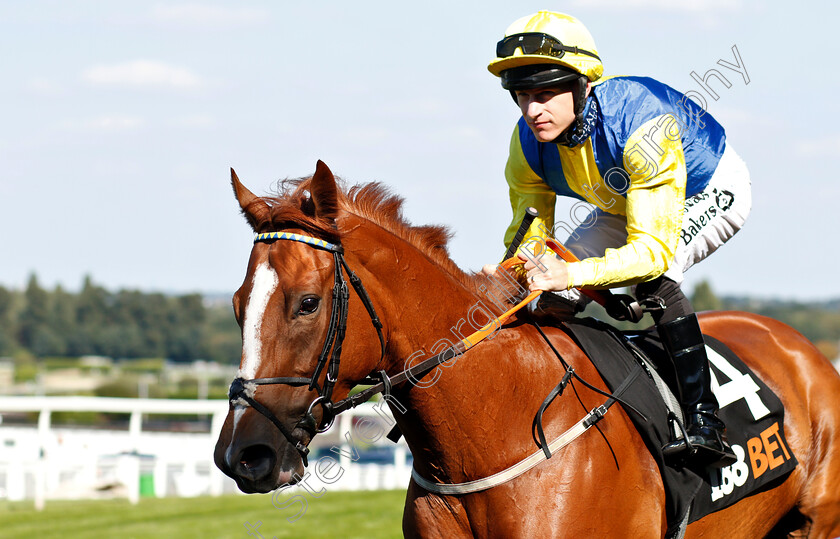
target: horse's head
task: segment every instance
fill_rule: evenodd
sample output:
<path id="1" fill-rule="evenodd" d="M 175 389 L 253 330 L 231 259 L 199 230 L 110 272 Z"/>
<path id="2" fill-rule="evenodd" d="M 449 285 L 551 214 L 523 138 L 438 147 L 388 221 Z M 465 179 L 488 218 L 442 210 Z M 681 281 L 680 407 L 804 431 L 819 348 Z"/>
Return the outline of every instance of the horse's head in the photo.
<path id="1" fill-rule="evenodd" d="M 259 198 L 243 186 L 232 170 L 232 183 L 243 214 L 257 234 L 243 284 L 233 296 L 233 305 L 243 342 L 240 370 L 230 389 L 230 408 L 214 452 L 216 465 L 246 492 L 268 492 L 283 484 L 298 482 L 303 475 L 308 445 L 315 433 L 330 425 L 332 400 L 347 396 L 351 388 L 375 368 L 383 355 L 383 338 L 370 297 L 345 262 L 337 225 L 341 212 L 341 196 L 332 173 L 320 160 L 314 177 L 298 182 L 291 191 L 274 198 Z M 343 342 L 348 311 L 351 319 L 370 318 L 375 322 L 349 328 L 356 337 Z M 352 363 L 343 362 L 339 379 L 339 357 L 356 357 Z M 356 293 L 347 285 L 344 274 L 350 278 Z"/>

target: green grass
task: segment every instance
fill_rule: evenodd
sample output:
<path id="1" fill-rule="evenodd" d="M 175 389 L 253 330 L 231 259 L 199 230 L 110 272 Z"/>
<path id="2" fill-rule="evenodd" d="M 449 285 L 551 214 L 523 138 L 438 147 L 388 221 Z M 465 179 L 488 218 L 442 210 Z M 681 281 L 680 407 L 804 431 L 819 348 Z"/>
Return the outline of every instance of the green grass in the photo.
<path id="1" fill-rule="evenodd" d="M 125 500 L 88 501 L 48 501 L 44 512 L 35 511 L 31 502 L 0 502 L 0 534 L 3 538 L 120 539 L 158 538 L 187 539 L 260 537 L 255 533 L 250 535 L 244 524 L 262 522 L 257 531 L 265 538 L 359 538 L 369 539 L 402 537 L 401 522 L 405 491 L 327 492 L 317 499 L 306 493 L 307 507 L 305 513 L 292 523 L 287 520 L 296 516 L 302 509 L 299 499 L 284 495 L 277 500 L 279 508 L 273 505 L 271 495 L 234 495 L 218 497 L 143 499 L 134 507 Z"/>

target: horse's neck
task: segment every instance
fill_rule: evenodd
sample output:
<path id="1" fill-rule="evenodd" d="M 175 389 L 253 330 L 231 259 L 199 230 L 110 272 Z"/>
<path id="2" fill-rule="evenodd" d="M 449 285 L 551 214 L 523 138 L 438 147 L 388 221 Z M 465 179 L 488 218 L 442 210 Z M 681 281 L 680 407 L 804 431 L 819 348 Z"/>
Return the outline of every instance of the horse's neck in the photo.
<path id="1" fill-rule="evenodd" d="M 473 324 L 465 323 L 471 308 L 480 302 L 467 277 L 454 276 L 417 250 L 406 245 L 397 245 L 385 256 L 378 257 L 375 267 L 365 267 L 377 281 L 383 320 L 389 337 L 389 350 L 395 361 L 399 358 L 405 359 L 420 352 L 432 350 L 436 344 L 453 344 L 479 329 Z"/>
<path id="2" fill-rule="evenodd" d="M 510 425 L 515 425 L 517 440 L 513 445 L 517 454 L 534 448 L 526 435 L 535 409 L 548 390 L 529 386 L 539 374 L 552 379 L 562 376 L 554 362 L 546 361 L 546 347 L 532 331 L 508 327 L 466 353 L 434 369 L 414 384 L 410 381 L 396 391 L 392 409 L 406 408 L 409 412 L 397 417 L 413 453 L 419 470 L 442 480 L 455 480 L 495 465 L 481 460 L 487 455 L 478 455 L 484 443 L 506 432 Z M 370 268 L 379 283 L 380 304 L 384 306 L 383 321 L 387 328 L 389 359 L 388 372 L 393 375 L 434 355 L 468 336 L 486 322 L 488 312 L 499 313 L 492 300 L 474 293 L 477 288 L 467 286 L 420 253 L 394 248 L 393 256 L 383 257 L 376 268 Z"/>
<path id="3" fill-rule="evenodd" d="M 405 359 L 416 350 L 430 347 L 443 336 L 449 335 L 449 328 L 456 325 L 459 318 L 464 316 L 476 299 L 470 276 L 452 274 L 411 242 L 355 216 L 348 216 L 342 226 L 348 229 L 343 242 L 348 255 L 355 259 L 352 265 L 364 283 L 376 282 L 369 292 L 378 299 L 377 306 L 389 337 L 389 351 Z"/>

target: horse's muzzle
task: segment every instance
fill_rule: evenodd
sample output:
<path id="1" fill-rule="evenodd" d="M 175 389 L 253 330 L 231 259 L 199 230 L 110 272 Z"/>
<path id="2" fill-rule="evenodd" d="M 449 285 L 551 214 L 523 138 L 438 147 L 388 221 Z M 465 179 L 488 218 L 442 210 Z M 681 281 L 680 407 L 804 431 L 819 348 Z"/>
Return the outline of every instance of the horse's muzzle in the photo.
<path id="1" fill-rule="evenodd" d="M 269 492 L 285 484 L 295 484 L 304 473 L 304 465 L 298 450 L 272 429 L 257 429 L 261 435 L 244 437 L 233 437 L 222 435 L 217 444 L 214 459 L 217 467 L 226 475 L 235 480 L 239 489 L 246 493 L 262 493 Z M 294 429 L 295 438 L 307 444 L 310 437 L 304 429 Z"/>

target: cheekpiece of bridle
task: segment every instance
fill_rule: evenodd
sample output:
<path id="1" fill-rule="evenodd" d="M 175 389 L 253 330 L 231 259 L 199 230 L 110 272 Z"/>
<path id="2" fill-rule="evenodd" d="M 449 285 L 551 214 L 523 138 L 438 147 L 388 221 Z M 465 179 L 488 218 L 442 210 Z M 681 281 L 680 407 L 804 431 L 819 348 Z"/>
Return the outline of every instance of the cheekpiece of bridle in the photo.
<path id="1" fill-rule="evenodd" d="M 328 429 L 333 423 L 337 413 L 335 405 L 331 400 L 334 387 L 338 379 L 342 346 L 345 335 L 349 296 L 349 291 L 342 270 L 346 271 L 350 282 L 366 309 L 377 332 L 382 354 L 380 358 L 384 357 L 385 347 L 382 326 L 368 294 L 361 281 L 349 268 L 344 257 L 343 247 L 317 238 L 288 232 L 270 232 L 256 234 L 254 243 L 264 242 L 269 243 L 279 240 L 297 241 L 332 253 L 334 260 L 334 284 L 329 325 L 324 343 L 311 378 L 297 377 L 278 377 L 247 379 L 234 378 L 229 390 L 229 400 L 232 405 L 249 405 L 272 422 L 289 442 L 301 455 L 304 465 L 308 465 L 307 456 L 310 450 L 293 436 L 291 432 L 269 409 L 254 398 L 256 386 L 277 384 L 297 387 L 308 386 L 309 391 L 316 390 L 318 395 L 310 404 L 304 416 L 296 426 L 305 430 L 312 436 Z M 323 412 L 320 424 L 312 412 L 316 405 L 320 405 Z M 326 373 L 322 388 L 317 381 L 326 367 Z"/>

